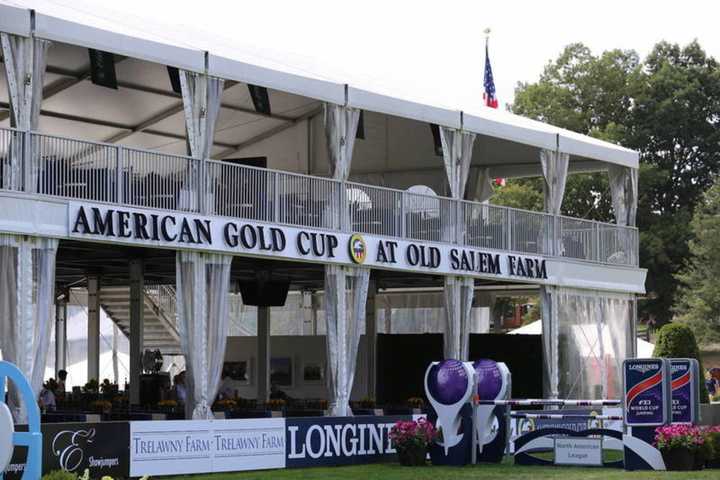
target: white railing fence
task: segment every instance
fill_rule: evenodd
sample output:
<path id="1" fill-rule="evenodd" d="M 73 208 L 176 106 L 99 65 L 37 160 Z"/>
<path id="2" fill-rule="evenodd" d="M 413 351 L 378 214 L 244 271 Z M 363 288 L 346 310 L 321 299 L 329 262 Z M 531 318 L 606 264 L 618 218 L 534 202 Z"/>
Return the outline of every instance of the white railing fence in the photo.
<path id="1" fill-rule="evenodd" d="M 584 261 L 638 266 L 638 232 L 635 228 L 484 204 L 361 184 L 210 160 L 204 161 L 184 156 L 8 129 L 0 129 L 0 189 L 23 191 L 59 197 L 121 204 L 131 206 L 203 213 L 256 221 L 349 232 L 356 232 L 415 240 L 452 243 L 470 247 L 507 250 L 524 253 L 572 258 Z"/>
<path id="2" fill-rule="evenodd" d="M 161 315 L 173 326 L 177 329 L 176 302 L 176 291 L 174 285 L 159 283 L 146 283 L 144 287 L 144 293 L 151 301 L 157 309 L 157 313 Z"/>

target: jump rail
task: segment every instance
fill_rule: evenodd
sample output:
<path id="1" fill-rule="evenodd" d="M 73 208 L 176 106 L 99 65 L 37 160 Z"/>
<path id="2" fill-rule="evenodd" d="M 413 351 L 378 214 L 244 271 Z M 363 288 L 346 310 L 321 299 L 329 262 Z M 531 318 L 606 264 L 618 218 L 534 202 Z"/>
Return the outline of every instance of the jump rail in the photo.
<path id="1" fill-rule="evenodd" d="M 574 406 L 578 407 L 585 406 L 619 406 L 623 404 L 621 400 L 608 399 L 598 400 L 566 400 L 544 399 L 523 399 L 521 400 L 477 400 L 475 404 L 482 405 L 509 406 Z"/>
<path id="2" fill-rule="evenodd" d="M 511 412 L 508 417 L 515 418 L 519 418 L 541 420 L 561 420 L 570 419 L 581 420 L 585 419 L 592 420 L 621 421 L 625 418 L 620 415 L 603 415 L 581 414 L 541 414 L 523 413 Z"/>

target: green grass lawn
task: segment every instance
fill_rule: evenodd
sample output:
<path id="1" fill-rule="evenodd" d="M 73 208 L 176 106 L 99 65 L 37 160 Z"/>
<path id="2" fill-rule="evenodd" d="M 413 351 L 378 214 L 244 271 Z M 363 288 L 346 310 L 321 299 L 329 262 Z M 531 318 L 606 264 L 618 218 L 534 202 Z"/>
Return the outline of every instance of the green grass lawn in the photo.
<path id="1" fill-rule="evenodd" d="M 182 478 L 190 480 L 311 480 L 446 480 L 463 479 L 506 480 L 523 479 L 530 480 L 545 479 L 580 480 L 660 479 L 664 480 L 679 479 L 720 479 L 720 470 L 709 470 L 694 472 L 626 472 L 620 469 L 594 468 L 515 466 L 511 464 L 493 465 L 482 465 L 462 467 L 439 467 L 435 466 L 417 467 L 403 467 L 396 464 L 378 464 L 354 466 L 279 470 L 177 477 L 171 477 L 175 480 Z"/>

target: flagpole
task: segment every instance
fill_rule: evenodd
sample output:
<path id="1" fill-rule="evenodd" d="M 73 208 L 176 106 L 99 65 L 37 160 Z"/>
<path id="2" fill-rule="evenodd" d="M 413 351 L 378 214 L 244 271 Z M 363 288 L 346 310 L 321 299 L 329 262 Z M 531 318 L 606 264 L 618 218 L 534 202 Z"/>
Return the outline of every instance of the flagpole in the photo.
<path id="1" fill-rule="evenodd" d="M 486 52 L 488 47 L 489 38 L 491 31 L 491 29 L 489 28 L 485 28 L 484 32 L 485 36 Z"/>

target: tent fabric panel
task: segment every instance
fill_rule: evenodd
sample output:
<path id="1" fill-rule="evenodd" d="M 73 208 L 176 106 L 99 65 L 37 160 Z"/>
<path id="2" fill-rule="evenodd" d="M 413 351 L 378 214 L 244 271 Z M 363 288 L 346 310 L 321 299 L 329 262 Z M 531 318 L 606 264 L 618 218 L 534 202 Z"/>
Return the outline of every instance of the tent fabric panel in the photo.
<path id="1" fill-rule="evenodd" d="M 542 130 L 511 124 L 506 119 L 492 118 L 488 115 L 482 117 L 463 113 L 463 128 L 471 132 L 520 143 L 540 148 L 555 149 L 557 145 L 557 134 L 549 128 Z M 503 115 L 504 118 L 510 115 Z"/>
<path id="2" fill-rule="evenodd" d="M 296 75 L 227 58 L 210 54 L 208 61 L 208 73 L 214 76 L 279 90 L 341 105 L 345 103 L 345 90 L 344 85 L 324 80 Z"/>
<path id="3" fill-rule="evenodd" d="M 308 120 L 298 123 L 275 135 L 241 149 L 226 156 L 229 158 L 266 157 L 268 168 L 288 171 L 306 173 L 309 167 L 308 156 Z M 324 143 L 316 148 L 326 150 Z M 327 165 L 321 175 L 327 175 Z"/>
<path id="4" fill-rule="evenodd" d="M 119 33 L 74 22 L 47 15 L 36 13 L 35 20 L 35 35 L 40 38 L 91 48 L 128 56 L 197 72 L 205 72 L 205 53 L 199 50 L 190 49 Z"/>
<path id="5" fill-rule="evenodd" d="M 4 5 L 0 5 L 0 31 L 7 33 L 24 36 L 27 37 L 31 35 L 31 16 L 29 10 Z"/>
<path id="6" fill-rule="evenodd" d="M 43 110 L 59 112 L 89 119 L 108 120 L 126 125 L 132 125 L 139 124 L 168 108 L 181 103 L 180 99 L 155 95 L 149 93 L 120 88 L 115 90 L 96 85 L 88 81 L 84 81 L 72 86 L 43 101 Z M 175 132 L 184 134 L 184 128 Z"/>
<path id="7" fill-rule="evenodd" d="M 624 166 L 632 168 L 639 168 L 639 153 L 623 147 L 569 131 L 564 131 L 560 134 L 558 146 L 560 151 L 567 153 L 575 157 L 582 157 L 586 158 Z"/>
<path id="8" fill-rule="evenodd" d="M 348 86 L 348 106 L 385 114 L 417 120 L 423 122 L 432 123 L 457 129 L 461 128 L 461 112 L 432 106 L 392 97 Z"/>

